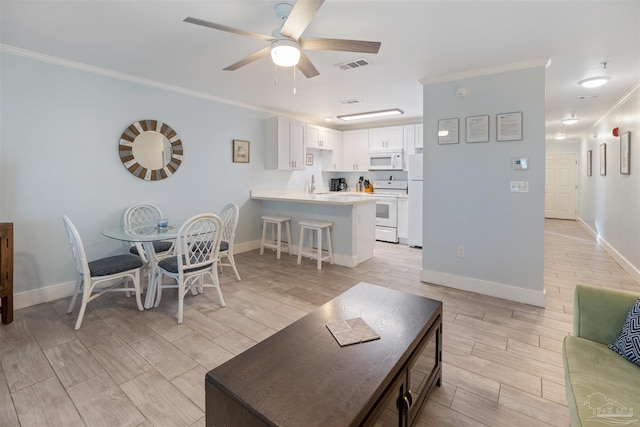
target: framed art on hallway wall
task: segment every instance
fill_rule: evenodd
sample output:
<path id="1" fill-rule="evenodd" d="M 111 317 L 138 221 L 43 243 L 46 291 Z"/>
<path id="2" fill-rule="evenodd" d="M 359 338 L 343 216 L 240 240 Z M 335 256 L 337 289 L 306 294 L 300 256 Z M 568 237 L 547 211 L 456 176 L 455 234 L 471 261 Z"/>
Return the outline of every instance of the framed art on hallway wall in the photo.
<path id="1" fill-rule="evenodd" d="M 587 159 L 586 164 L 587 176 L 592 176 L 592 150 L 588 150 L 587 153 Z"/>
<path id="2" fill-rule="evenodd" d="M 620 174 L 630 174 L 630 132 L 628 131 L 621 134 L 620 139 Z"/>

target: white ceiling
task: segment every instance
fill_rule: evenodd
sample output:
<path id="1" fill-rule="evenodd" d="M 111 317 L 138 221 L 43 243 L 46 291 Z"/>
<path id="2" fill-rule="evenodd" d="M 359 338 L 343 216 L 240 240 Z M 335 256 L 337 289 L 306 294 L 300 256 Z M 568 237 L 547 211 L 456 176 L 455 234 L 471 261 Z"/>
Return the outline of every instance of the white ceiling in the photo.
<path id="1" fill-rule="evenodd" d="M 296 70 L 295 83 L 297 94 L 293 95 L 294 75 L 292 68 L 275 68 L 267 56 L 232 72 L 223 68 L 266 46 L 268 42 L 186 23 L 182 19 L 191 16 L 244 30 L 268 35 L 279 25 L 274 9 L 279 0 L 139 1 L 109 0 L 60 1 L 0 0 L 0 42 L 4 51 L 17 53 L 20 49 L 109 70 L 202 94 L 209 97 L 319 123 L 324 117 L 398 107 L 406 113 L 401 120 L 419 122 L 422 115 L 422 82 L 438 80 L 456 74 L 498 69 L 516 64 L 552 62 L 547 71 L 546 116 L 546 140 L 552 141 L 555 134 L 564 131 L 568 141 L 576 141 L 640 81 L 640 1 L 603 0 L 599 1 L 530 1 L 326 0 L 302 36 L 369 40 L 382 42 L 378 55 L 308 50 L 308 56 L 321 74 L 309 80 Z M 613 77 L 608 84 L 598 89 L 584 89 L 576 84 L 580 79 L 603 74 Z M 334 65 L 361 57 L 368 59 L 372 65 L 347 71 L 340 70 Z M 334 119 L 328 126 L 340 129 L 372 123 L 342 122 Z M 575 126 L 563 125 L 560 120 L 573 114 L 581 120 Z M 338 101 L 358 98 L 362 104 L 340 105 Z M 609 63 L 603 71 L 601 61 Z"/>

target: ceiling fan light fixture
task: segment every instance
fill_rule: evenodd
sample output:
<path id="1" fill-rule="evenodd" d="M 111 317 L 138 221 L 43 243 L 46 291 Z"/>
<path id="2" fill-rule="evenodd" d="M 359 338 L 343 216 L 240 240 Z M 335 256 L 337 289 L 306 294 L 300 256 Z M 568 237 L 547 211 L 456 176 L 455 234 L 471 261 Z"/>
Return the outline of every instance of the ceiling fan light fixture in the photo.
<path id="1" fill-rule="evenodd" d="M 299 43 L 293 40 L 287 39 L 276 39 L 271 44 L 271 56 L 274 63 L 279 66 L 286 67 L 294 66 L 298 64 L 300 57 L 300 50 Z"/>
<path id="2" fill-rule="evenodd" d="M 372 118 L 405 114 L 402 110 L 395 108 L 394 109 L 384 110 L 369 112 L 353 114 L 337 116 L 340 119 L 344 121 L 356 120 L 361 119 Z"/>
<path id="3" fill-rule="evenodd" d="M 584 79 L 578 82 L 578 84 L 586 88 L 594 88 L 599 87 L 607 83 L 611 78 L 612 77 L 606 76 L 597 76 L 599 77 L 595 77 Z"/>

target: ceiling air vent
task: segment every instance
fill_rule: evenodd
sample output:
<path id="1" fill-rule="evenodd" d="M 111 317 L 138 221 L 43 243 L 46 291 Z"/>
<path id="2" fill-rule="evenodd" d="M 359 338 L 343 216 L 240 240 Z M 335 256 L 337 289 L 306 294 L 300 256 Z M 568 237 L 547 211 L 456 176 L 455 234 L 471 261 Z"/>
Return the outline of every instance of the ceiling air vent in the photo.
<path id="1" fill-rule="evenodd" d="M 356 68 L 359 68 L 371 64 L 369 61 L 364 58 L 360 58 L 358 59 L 338 64 L 335 66 L 342 70 L 348 70 Z"/>
<path id="2" fill-rule="evenodd" d="M 362 101 L 358 99 L 347 99 L 349 100 L 344 100 L 338 101 L 338 104 L 345 105 L 353 104 L 357 104 L 362 103 Z"/>

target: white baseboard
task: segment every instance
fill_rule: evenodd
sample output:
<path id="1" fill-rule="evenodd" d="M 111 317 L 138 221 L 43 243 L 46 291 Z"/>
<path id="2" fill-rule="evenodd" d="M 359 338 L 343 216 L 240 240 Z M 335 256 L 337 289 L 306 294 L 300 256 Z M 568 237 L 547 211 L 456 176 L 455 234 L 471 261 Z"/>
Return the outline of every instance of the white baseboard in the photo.
<path id="1" fill-rule="evenodd" d="M 541 307 L 546 307 L 545 291 L 536 291 L 499 283 L 473 278 L 466 277 L 430 270 L 422 269 L 420 275 L 421 281 L 439 285 L 491 296 Z"/>
<path id="2" fill-rule="evenodd" d="M 593 229 L 578 216 L 577 220 L 585 229 L 607 252 L 621 267 L 626 272 L 637 282 L 640 282 L 640 271 L 602 237 L 598 235 L 597 231 Z"/>
<path id="3" fill-rule="evenodd" d="M 14 310 L 48 302 L 67 297 L 73 294 L 75 287 L 75 281 L 62 283 L 33 290 L 16 293 L 14 295 Z"/>

